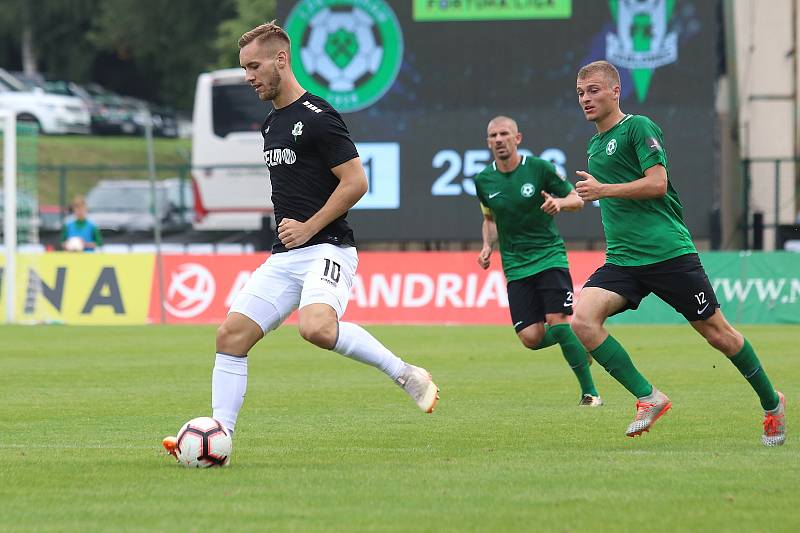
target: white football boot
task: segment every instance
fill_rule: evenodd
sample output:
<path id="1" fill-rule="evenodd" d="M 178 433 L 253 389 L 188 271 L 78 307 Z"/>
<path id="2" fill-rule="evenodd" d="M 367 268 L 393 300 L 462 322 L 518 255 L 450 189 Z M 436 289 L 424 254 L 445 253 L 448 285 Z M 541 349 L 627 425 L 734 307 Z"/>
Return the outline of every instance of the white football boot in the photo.
<path id="1" fill-rule="evenodd" d="M 637 411 L 635 419 L 628 427 L 626 431 L 626 436 L 633 437 L 640 435 L 645 432 L 649 431 L 653 424 L 671 408 L 671 403 L 668 397 L 660 391 L 654 388 L 653 390 L 654 401 L 648 402 L 637 400 L 636 407 Z"/>
<path id="2" fill-rule="evenodd" d="M 421 410 L 427 413 L 432 413 L 439 398 L 439 389 L 433 381 L 429 372 L 423 368 L 406 364 L 404 371 L 395 381 L 416 403 Z"/>

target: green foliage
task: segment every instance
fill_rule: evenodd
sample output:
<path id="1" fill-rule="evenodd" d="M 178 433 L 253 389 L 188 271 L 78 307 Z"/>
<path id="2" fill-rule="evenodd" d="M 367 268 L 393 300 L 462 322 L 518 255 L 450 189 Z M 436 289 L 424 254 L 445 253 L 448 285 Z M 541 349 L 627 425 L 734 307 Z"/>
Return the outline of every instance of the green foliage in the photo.
<path id="1" fill-rule="evenodd" d="M 12 70 L 22 70 L 21 52 L 25 33 L 31 36 L 29 49 L 38 71 L 54 78 L 81 82 L 98 81 L 123 94 L 134 95 L 183 109 L 191 109 L 196 75 L 208 69 L 238 66 L 238 40 L 241 34 L 275 16 L 276 0 L 67 0 L 56 2 L 44 0 L 5 0 L 0 15 L 0 64 Z"/>
<path id="2" fill-rule="evenodd" d="M 180 108 L 191 109 L 193 89 L 198 74 L 207 68 L 213 53 L 213 44 L 219 22 L 234 14 L 233 0 L 196 0 L 190 1 L 152 0 L 105 0 L 100 7 L 90 39 L 97 46 L 112 50 L 119 56 L 130 57 L 144 77 L 154 82 L 161 100 L 172 103 Z"/>
<path id="3" fill-rule="evenodd" d="M 3 7 L 0 11 L 0 33 L 11 37 L 12 48 L 21 50 L 23 30 L 27 28 L 31 33 L 33 53 L 40 71 L 56 77 L 66 78 L 75 81 L 87 81 L 90 67 L 98 51 L 86 37 L 91 25 L 92 17 L 102 3 L 100 0 L 72 0 L 55 2 L 46 0 L 3 0 Z"/>
<path id="4" fill-rule="evenodd" d="M 674 408 L 645 437 L 626 439 L 622 433 L 634 414 L 634 400 L 595 364 L 593 373 L 607 405 L 597 409 L 578 408 L 578 387 L 556 346 L 538 352 L 522 349 L 509 327 L 369 327 L 374 334 L 404 358 L 430 369 L 442 389 L 436 412 L 427 416 L 378 371 L 303 342 L 292 326 L 270 333 L 250 354 L 247 398 L 237 428 L 231 467 L 213 470 L 186 470 L 160 450 L 160 439 L 194 416 L 209 415 L 209 386 L 215 330 L 214 326 L 68 327 L 3 327 L 3 370 L 0 374 L 0 448 L 4 456 L 0 487 L 4 531 L 193 531 L 217 527 L 242 531 L 799 531 L 796 492 L 800 461 L 794 432 L 783 448 L 765 449 L 760 443 L 760 412 L 757 399 L 736 370 L 686 325 L 678 327 L 615 327 L 612 332 L 629 350 L 641 369 L 673 399 Z M 744 327 L 765 366 L 790 401 L 800 396 L 800 372 L 795 355 L 799 329 L 794 326 Z"/>
<path id="5" fill-rule="evenodd" d="M 213 44 L 219 57 L 213 67 L 218 68 L 230 68 L 239 66 L 238 51 L 238 41 L 242 34 L 261 24 L 274 20 L 276 8 L 276 0 L 236 0 L 236 17 L 222 21 L 219 26 L 217 37 Z"/>

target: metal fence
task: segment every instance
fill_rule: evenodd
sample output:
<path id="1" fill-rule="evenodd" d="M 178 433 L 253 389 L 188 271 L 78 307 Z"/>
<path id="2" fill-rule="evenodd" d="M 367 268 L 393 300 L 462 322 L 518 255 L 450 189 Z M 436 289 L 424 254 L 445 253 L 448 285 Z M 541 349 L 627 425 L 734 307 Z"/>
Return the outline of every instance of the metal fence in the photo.
<path id="1" fill-rule="evenodd" d="M 741 236 L 741 249 L 783 249 L 787 241 L 800 241 L 800 159 L 790 158 L 748 158 L 741 161 L 742 175 L 741 211 L 742 215 L 737 226 Z M 71 199 L 76 195 L 86 195 L 100 180 L 136 179 L 146 180 L 148 176 L 148 165 L 39 165 L 29 170 L 37 172 L 40 195 L 39 207 L 45 207 L 56 199 L 61 223 L 68 216 Z M 177 206 L 185 218 L 183 222 L 189 227 L 192 221 L 190 212 L 186 209 L 191 201 L 191 167 L 187 164 L 157 166 L 156 171 L 158 179 L 175 178 L 181 183 Z M 387 211 L 355 210 L 351 215 L 352 219 L 363 224 L 362 218 L 368 219 L 369 225 L 380 225 Z M 20 165 L 20 171 L 26 171 L 25 165 Z"/>
<path id="2" fill-rule="evenodd" d="M 774 158 L 760 157 L 743 159 L 742 164 L 743 189 L 742 200 L 743 217 L 740 227 L 744 249 L 783 249 L 787 241 L 800 240 L 800 163 L 800 158 Z"/>
<path id="3" fill-rule="evenodd" d="M 68 215 L 71 198 L 77 195 L 86 195 L 100 180 L 117 179 L 136 179 L 147 180 L 149 171 L 148 166 L 144 165 L 38 165 L 38 171 L 40 178 L 40 196 L 53 197 L 53 184 L 57 193 L 57 204 L 61 210 L 62 218 Z M 190 184 L 190 165 L 163 165 L 155 167 L 158 179 L 177 178 L 183 183 Z M 179 207 L 184 208 L 189 204 L 190 198 L 181 195 Z"/>

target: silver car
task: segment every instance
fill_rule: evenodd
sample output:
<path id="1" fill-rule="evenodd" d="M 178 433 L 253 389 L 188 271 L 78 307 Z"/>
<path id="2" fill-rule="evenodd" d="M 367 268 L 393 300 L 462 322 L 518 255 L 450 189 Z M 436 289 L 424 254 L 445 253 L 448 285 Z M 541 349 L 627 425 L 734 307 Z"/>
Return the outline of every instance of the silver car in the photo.
<path id="1" fill-rule="evenodd" d="M 134 232 L 153 231 L 155 224 L 154 212 L 158 217 L 165 232 L 187 229 L 191 224 L 191 196 L 187 179 L 185 186 L 183 209 L 181 209 L 180 190 L 177 195 L 174 188 L 181 185 L 178 180 L 157 181 L 155 185 L 156 198 L 155 209 L 151 209 L 151 193 L 149 180 L 129 180 L 101 180 L 87 193 L 88 218 L 104 231 L 125 232 Z"/>

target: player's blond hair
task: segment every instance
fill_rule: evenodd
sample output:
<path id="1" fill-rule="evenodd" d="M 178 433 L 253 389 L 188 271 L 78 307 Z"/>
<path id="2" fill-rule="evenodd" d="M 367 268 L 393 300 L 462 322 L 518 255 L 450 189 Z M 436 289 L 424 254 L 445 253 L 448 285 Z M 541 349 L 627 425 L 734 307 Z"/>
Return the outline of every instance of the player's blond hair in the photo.
<path id="1" fill-rule="evenodd" d="M 240 49 L 254 41 L 258 40 L 262 45 L 271 44 L 277 41 L 284 46 L 285 44 L 287 55 L 290 51 L 291 40 L 285 30 L 277 24 L 275 20 L 257 26 L 241 36 L 238 43 Z"/>
<path id="2" fill-rule="evenodd" d="M 609 87 L 620 86 L 621 88 L 620 76 L 616 67 L 612 64 L 606 61 L 601 60 L 590 63 L 582 67 L 577 74 L 578 79 L 584 79 L 596 74 L 600 74 L 605 78 L 609 85 Z"/>

